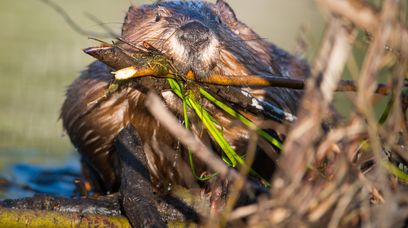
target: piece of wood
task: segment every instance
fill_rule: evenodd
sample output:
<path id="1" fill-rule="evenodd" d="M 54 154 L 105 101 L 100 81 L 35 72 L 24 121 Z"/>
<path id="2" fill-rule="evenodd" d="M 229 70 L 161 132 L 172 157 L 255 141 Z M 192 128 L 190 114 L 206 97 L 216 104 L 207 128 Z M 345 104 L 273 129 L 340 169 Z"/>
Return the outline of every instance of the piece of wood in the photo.
<path id="1" fill-rule="evenodd" d="M 152 185 L 146 159 L 143 148 L 143 144 L 136 130 L 132 125 L 129 125 L 121 131 L 117 137 L 115 143 L 115 147 L 118 154 L 121 165 L 121 181 L 120 192 L 122 196 L 121 201 L 124 211 L 131 223 L 135 227 L 166 227 L 166 226 L 155 206 L 156 202 L 155 199 L 156 197 L 153 192 Z"/>
<path id="2" fill-rule="evenodd" d="M 62 212 L 42 210 L 35 210 L 13 209 L 8 208 L 0 207 L 0 227 L 119 227 L 125 227 L 131 227 L 128 221 L 128 219 L 122 216 L 107 216 L 92 214 L 73 213 L 67 212 Z"/>

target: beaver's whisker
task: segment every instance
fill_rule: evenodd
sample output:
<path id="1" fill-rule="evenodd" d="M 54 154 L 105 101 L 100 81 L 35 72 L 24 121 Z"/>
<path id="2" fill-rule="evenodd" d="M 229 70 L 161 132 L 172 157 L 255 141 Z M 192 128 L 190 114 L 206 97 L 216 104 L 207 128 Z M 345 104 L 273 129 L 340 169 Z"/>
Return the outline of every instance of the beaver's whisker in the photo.
<path id="1" fill-rule="evenodd" d="M 233 42 L 231 43 L 238 42 L 236 43 L 243 42 L 257 41 L 262 40 L 268 40 L 265 38 L 258 37 L 260 38 L 245 39 L 238 39 L 236 40 L 232 39 L 224 41 L 225 42 L 229 42 L 229 43 Z"/>
<path id="2" fill-rule="evenodd" d="M 164 43 L 163 41 L 161 49 L 163 50 L 164 48 L 164 46 L 169 40 L 174 34 L 175 36 L 175 34 L 177 30 L 178 29 L 174 30 L 165 40 L 164 38 Z"/>
<path id="3" fill-rule="evenodd" d="M 126 39 L 124 39 L 120 37 L 116 37 L 116 39 L 134 48 L 139 51 L 146 52 L 147 50 L 142 46 L 137 46 L 137 45 L 125 40 Z"/>

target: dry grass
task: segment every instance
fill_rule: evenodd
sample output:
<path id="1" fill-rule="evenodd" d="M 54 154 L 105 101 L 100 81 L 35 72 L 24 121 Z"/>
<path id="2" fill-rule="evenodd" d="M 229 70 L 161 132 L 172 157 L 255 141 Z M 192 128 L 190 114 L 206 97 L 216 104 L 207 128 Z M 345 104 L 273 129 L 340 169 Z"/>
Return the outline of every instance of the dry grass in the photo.
<path id="1" fill-rule="evenodd" d="M 284 152 L 279 161 L 279 169 L 272 181 L 271 196 L 261 200 L 256 204 L 236 209 L 226 218 L 231 222 L 241 217 L 247 217 L 249 225 L 283 227 L 306 226 L 326 227 L 355 226 L 401 227 L 407 225 L 406 220 L 408 211 L 407 203 L 406 174 L 395 168 L 406 160 L 407 137 L 405 111 L 406 107 L 403 89 L 408 67 L 408 30 L 399 20 L 399 11 L 405 10 L 399 7 L 398 1 L 384 0 L 380 11 L 359 1 L 318 0 L 318 4 L 330 13 L 325 34 L 318 54 L 312 68 L 312 75 L 307 84 L 303 101 L 298 114 L 298 120 L 290 132 L 284 145 Z M 358 30 L 369 32 L 373 38 L 369 44 L 362 67 L 357 78 L 358 90 L 353 98 L 354 108 L 348 121 L 330 125 L 330 130 L 323 130 L 322 125 L 338 122 L 331 110 L 334 92 L 343 72 L 352 56 Z M 386 66 L 393 76 L 387 80 L 393 90 L 391 96 L 394 101 L 390 107 L 388 118 L 382 123 L 375 119 L 373 112 L 376 85 L 380 71 L 384 69 L 384 63 L 391 54 L 396 60 Z"/>

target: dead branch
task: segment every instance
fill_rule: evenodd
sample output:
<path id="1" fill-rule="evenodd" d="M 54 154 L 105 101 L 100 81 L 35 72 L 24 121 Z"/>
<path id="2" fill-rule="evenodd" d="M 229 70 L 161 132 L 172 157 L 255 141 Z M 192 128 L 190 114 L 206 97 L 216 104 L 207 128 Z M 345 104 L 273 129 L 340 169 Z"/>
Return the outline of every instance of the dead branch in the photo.
<path id="1" fill-rule="evenodd" d="M 101 23 L 93 16 L 89 14 L 87 16 L 93 20 L 95 20 L 101 27 L 105 29 L 109 33 L 98 33 L 91 31 L 83 29 L 80 25 L 73 20 L 69 15 L 61 6 L 54 2 L 50 0 L 39 0 L 51 8 L 59 14 L 65 21 L 68 25 L 70 27 L 76 32 L 81 35 L 87 36 L 90 37 L 97 37 L 101 38 L 105 37 L 108 38 L 117 37 L 118 35 L 108 28 Z"/>
<path id="2" fill-rule="evenodd" d="M 193 81 L 199 83 L 222 86 L 252 87 L 278 87 L 299 90 L 303 90 L 305 87 L 305 80 L 294 79 L 277 76 L 240 75 L 209 75 L 204 78 L 197 78 L 195 74 L 190 71 L 185 75 L 180 76 L 171 72 L 149 66 L 133 66 L 135 65 L 118 70 L 114 73 L 116 80 L 122 80 L 134 78 L 140 78 L 150 76 L 160 78 L 175 78 Z M 335 91 L 340 92 L 357 92 L 357 87 L 353 81 L 349 80 L 338 80 L 333 86 L 335 87 Z M 389 86 L 384 84 L 378 84 L 375 93 L 382 95 L 389 95 L 390 91 Z"/>

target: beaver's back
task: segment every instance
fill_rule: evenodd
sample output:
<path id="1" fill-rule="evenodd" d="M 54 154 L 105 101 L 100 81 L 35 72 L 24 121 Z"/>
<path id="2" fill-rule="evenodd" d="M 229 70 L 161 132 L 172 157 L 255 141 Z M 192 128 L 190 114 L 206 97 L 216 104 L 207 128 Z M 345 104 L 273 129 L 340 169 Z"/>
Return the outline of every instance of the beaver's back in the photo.
<path id="1" fill-rule="evenodd" d="M 158 122 L 150 115 L 144 104 L 145 100 L 145 94 L 132 87 L 124 87 L 100 101 L 98 105 L 91 105 L 94 101 L 102 98 L 107 91 L 107 89 L 112 80 L 112 69 L 98 61 L 90 65 L 88 69 L 82 72 L 81 76 L 73 82 L 67 91 L 66 98 L 62 107 L 61 114 L 63 125 L 67 132 L 72 142 L 81 155 L 85 172 L 91 180 L 96 191 L 108 192 L 117 191 L 120 182 L 118 160 L 113 145 L 113 141 L 120 131 L 129 124 L 132 124 L 138 131 L 141 138 L 144 143 L 144 148 L 148 162 L 155 164 L 151 170 L 154 183 L 158 183 L 156 187 L 161 188 L 165 187 L 171 180 L 175 182 L 178 178 L 177 173 L 173 172 L 171 168 L 175 164 L 167 158 L 155 156 L 158 154 L 152 152 L 152 141 L 159 142 L 163 147 L 176 148 L 177 141 L 168 134 L 167 130 L 160 126 Z M 165 167 L 166 171 L 161 170 L 157 171 L 158 167 Z"/>

